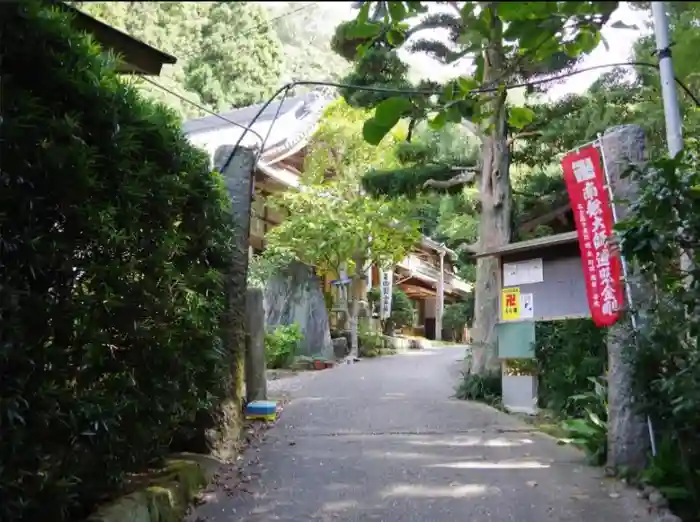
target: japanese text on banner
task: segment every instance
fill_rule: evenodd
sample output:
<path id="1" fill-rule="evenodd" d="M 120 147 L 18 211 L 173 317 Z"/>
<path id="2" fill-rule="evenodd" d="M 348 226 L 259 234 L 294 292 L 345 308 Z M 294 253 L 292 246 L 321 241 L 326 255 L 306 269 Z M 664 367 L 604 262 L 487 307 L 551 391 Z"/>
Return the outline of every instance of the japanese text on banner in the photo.
<path id="1" fill-rule="evenodd" d="M 587 298 L 593 321 L 599 327 L 610 326 L 617 321 L 623 298 L 620 261 L 616 256 L 611 256 L 607 240 L 613 232 L 613 218 L 600 160 L 600 154 L 595 146 L 587 146 L 577 152 L 566 155 L 562 161 L 564 176 L 576 224 L 586 286 Z"/>
<path id="2" fill-rule="evenodd" d="M 389 318 L 391 314 L 393 283 L 393 270 L 381 270 L 380 290 L 381 294 L 380 309 L 380 318 L 385 319 Z"/>

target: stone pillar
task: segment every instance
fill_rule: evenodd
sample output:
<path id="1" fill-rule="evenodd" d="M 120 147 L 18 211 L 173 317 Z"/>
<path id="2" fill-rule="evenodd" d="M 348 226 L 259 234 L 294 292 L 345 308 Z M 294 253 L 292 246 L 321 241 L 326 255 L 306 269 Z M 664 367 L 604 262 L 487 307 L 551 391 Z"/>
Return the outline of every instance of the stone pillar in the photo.
<path id="1" fill-rule="evenodd" d="M 631 470 L 640 470 L 644 468 L 650 441 L 646 419 L 637 413 L 634 408 L 635 398 L 632 391 L 632 367 L 623 347 L 631 332 L 630 322 L 627 318 L 611 328 L 608 337 L 608 399 L 609 403 L 608 440 L 608 465 L 613 468 L 625 467 Z M 645 135 L 643 129 L 635 125 L 623 125 L 609 128 L 601 139 L 604 156 L 615 201 L 615 206 L 618 220 L 623 220 L 629 213 L 629 203 L 637 199 L 638 187 L 631 177 L 621 178 L 630 164 L 642 165 L 645 160 Z M 643 322 L 644 312 L 651 294 L 645 290 L 641 277 L 635 273 L 634 266 L 628 266 L 628 279 L 631 289 L 633 308 L 637 311 L 638 327 Z"/>
<path id="2" fill-rule="evenodd" d="M 263 296 L 262 288 L 248 288 L 246 300 L 246 322 L 247 326 L 245 367 L 246 403 L 257 400 L 267 400 L 267 393 L 266 365 L 264 340 L 265 334 Z"/>
<path id="3" fill-rule="evenodd" d="M 249 262 L 249 239 L 251 200 L 255 154 L 253 150 L 241 147 L 233 151 L 233 146 L 222 146 L 217 149 L 214 158 L 214 166 L 218 170 L 226 169 L 222 173 L 231 202 L 231 213 L 234 238 L 234 246 L 230 264 L 230 269 L 226 281 L 226 289 L 227 301 L 223 328 L 224 346 L 230 357 L 232 378 L 231 387 L 231 397 L 237 401 L 243 400 L 242 391 L 244 380 L 244 355 L 246 343 L 246 304 L 247 274 Z M 232 152 L 234 152 L 231 161 L 226 164 Z"/>

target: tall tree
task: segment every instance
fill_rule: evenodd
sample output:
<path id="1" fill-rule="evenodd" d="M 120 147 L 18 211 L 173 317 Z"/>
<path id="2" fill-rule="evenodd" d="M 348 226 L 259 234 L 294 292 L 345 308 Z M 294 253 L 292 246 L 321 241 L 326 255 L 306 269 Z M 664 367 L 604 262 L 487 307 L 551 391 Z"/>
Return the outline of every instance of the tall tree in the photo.
<path id="1" fill-rule="evenodd" d="M 288 2 L 282 3 L 273 2 L 264 4 L 268 9 L 275 32 L 281 43 L 284 53 L 282 67 L 279 80 L 280 85 L 302 80 L 338 80 L 350 71 L 350 62 L 332 51 L 330 45 L 337 24 L 352 15 L 351 10 L 344 11 L 342 4 L 335 3 L 301 2 Z M 311 87 L 301 87 L 294 90 L 308 89 Z"/>
<path id="2" fill-rule="evenodd" d="M 398 194 L 411 197 L 413 209 L 412 216 L 420 222 L 422 233 L 459 252 L 457 267 L 459 276 L 469 281 L 474 281 L 474 261 L 458 247 L 465 243 L 472 243 L 477 239 L 478 221 L 475 212 L 478 201 L 473 190 L 464 190 L 458 186 L 446 193 L 433 191 L 431 184 L 424 186 L 425 181 L 441 177 L 449 179 L 462 168 L 474 166 L 478 158 L 479 144 L 472 134 L 460 125 L 449 124 L 439 129 L 432 129 L 425 121 L 414 126 L 412 140 L 397 143 L 395 153 L 400 166 L 396 169 L 373 169 L 364 176 L 363 183 L 371 194 L 391 197 Z"/>
<path id="3" fill-rule="evenodd" d="M 259 102 L 270 96 L 277 86 L 282 64 L 282 47 L 271 26 L 265 8 L 253 2 L 75 2 L 76 6 L 102 21 L 178 58 L 178 64 L 165 67 L 157 82 L 172 91 L 212 110 L 226 110 Z M 142 82 L 141 88 L 146 95 L 175 109 L 184 117 L 200 116 L 202 111 L 147 82 Z"/>
<path id="4" fill-rule="evenodd" d="M 414 52 L 426 52 L 466 73 L 445 85 L 435 101 L 423 96 L 393 96 L 385 94 L 359 97 L 347 91 L 347 98 L 354 103 L 376 106 L 376 111 L 363 127 L 365 139 L 376 144 L 403 118 L 429 118 L 435 128 L 449 121 L 467 125 L 482 142 L 479 166 L 456 177 L 452 183 L 475 182 L 479 196 L 479 241 L 471 249 L 486 250 L 507 244 L 511 239 L 512 194 L 510 176 L 510 152 L 518 130 L 531 122 L 533 115 L 531 109 L 508 106 L 506 86 L 513 81 L 544 76 L 571 67 L 582 54 L 592 51 L 600 41 L 600 29 L 617 7 L 618 2 L 449 2 L 445 12 L 426 15 L 426 2 L 363 2 L 356 20 L 339 28 L 334 48 L 355 60 L 357 64 L 354 80 L 368 84 L 403 85 L 407 83 L 396 51 L 403 46 Z M 484 258 L 478 261 L 476 283 L 475 342 L 472 372 L 479 373 L 498 370 L 495 340 L 495 326 L 499 313 L 498 265 L 496 259 Z M 443 27 L 449 30 L 449 44 L 430 37 L 421 37 L 421 32 Z"/>
<path id="5" fill-rule="evenodd" d="M 351 358 L 358 355 L 358 318 L 360 302 L 365 298 L 362 292 L 362 280 L 370 264 L 388 267 L 403 259 L 409 250 L 420 238 L 419 224 L 409 218 L 410 205 L 403 201 L 367 197 L 361 186 L 361 176 L 370 166 L 389 165 L 394 161 L 391 139 L 378 150 L 363 141 L 361 134 L 363 120 L 368 116 L 365 111 L 350 108 L 343 101 L 332 105 L 327 111 L 325 121 L 314 137 L 306 162 L 300 190 L 282 192 L 270 198 L 269 203 L 288 214 L 284 221 L 266 235 L 267 248 L 263 256 L 292 258 L 314 267 L 322 274 L 339 274 L 345 266 L 352 279 L 348 315 L 351 333 Z"/>
<path id="6" fill-rule="evenodd" d="M 197 92 L 205 103 L 218 110 L 226 110 L 232 107 L 242 107 L 263 101 L 271 95 L 278 83 L 282 62 L 282 50 L 281 45 L 269 22 L 266 10 L 254 2 L 214 2 L 210 8 L 205 23 L 199 28 L 197 45 L 185 66 L 185 86 L 192 91 Z"/>

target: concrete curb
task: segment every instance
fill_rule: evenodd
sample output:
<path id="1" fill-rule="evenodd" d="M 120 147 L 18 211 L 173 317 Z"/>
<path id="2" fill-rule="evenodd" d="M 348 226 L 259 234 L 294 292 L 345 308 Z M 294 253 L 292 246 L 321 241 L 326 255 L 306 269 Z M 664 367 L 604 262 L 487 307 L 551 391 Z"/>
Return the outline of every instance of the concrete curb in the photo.
<path id="1" fill-rule="evenodd" d="M 210 456 L 182 453 L 170 457 L 163 468 L 143 478 L 144 484 L 132 493 L 119 498 L 100 508 L 86 522 L 180 522 L 197 494 L 209 484 L 222 462 Z"/>

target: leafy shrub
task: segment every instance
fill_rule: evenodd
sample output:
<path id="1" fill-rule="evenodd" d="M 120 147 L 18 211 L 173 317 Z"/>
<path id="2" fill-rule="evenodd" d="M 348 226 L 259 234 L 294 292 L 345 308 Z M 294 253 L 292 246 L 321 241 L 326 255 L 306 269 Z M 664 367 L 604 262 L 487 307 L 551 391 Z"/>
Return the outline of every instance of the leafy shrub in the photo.
<path id="1" fill-rule="evenodd" d="M 607 329 L 597 328 L 590 319 L 571 319 L 536 323 L 536 332 L 535 351 L 538 364 L 539 385 L 538 390 L 540 405 L 563 417 L 576 417 L 582 414 L 580 403 L 576 401 L 571 401 L 570 397 L 594 390 L 591 379 L 604 375 L 607 362 L 607 350 L 606 343 Z"/>
<path id="2" fill-rule="evenodd" d="M 607 386 L 605 381 L 601 379 L 588 378 L 593 386 L 593 391 L 575 395 L 569 398 L 569 402 L 576 404 L 576 410 L 582 411 L 582 417 L 562 421 L 562 428 L 568 437 L 560 439 L 560 443 L 570 444 L 584 451 L 592 465 L 602 465 L 607 459 L 607 436 L 608 430 L 607 425 L 608 417 Z"/>
<path id="3" fill-rule="evenodd" d="M 462 372 L 462 379 L 458 384 L 455 393 L 455 397 L 462 400 L 472 400 L 494 405 L 500 403 L 502 398 L 502 379 L 500 373 L 478 374 L 473 374 L 469 372 Z"/>
<path id="4" fill-rule="evenodd" d="M 471 373 L 472 354 L 471 350 L 467 350 L 464 365 L 468 370 L 462 372 L 462 377 L 455 390 L 455 397 L 462 400 L 472 400 L 494 405 L 500 404 L 502 399 L 502 377 L 500 372 L 481 374 L 475 374 Z"/>
<path id="5" fill-rule="evenodd" d="M 300 342 L 303 338 L 300 327 L 296 322 L 290 325 L 280 325 L 275 327 L 265 334 L 265 350 L 267 367 L 271 369 L 285 368 L 291 364 L 296 353 Z"/>
<path id="6" fill-rule="evenodd" d="M 381 333 L 372 331 L 358 331 L 359 353 L 360 356 L 369 358 L 381 355 L 384 348 L 384 338 Z"/>
<path id="7" fill-rule="evenodd" d="M 210 411 L 226 393 L 228 361 L 219 338 L 219 322 L 225 301 L 221 275 L 230 257 L 229 205 L 221 179 L 208 171 L 208 157 L 188 144 L 171 112 L 140 98 L 135 89 L 118 79 L 113 62 L 89 38 L 72 30 L 69 17 L 34 1 L 3 4 L 3 55 L 0 72 L 3 81 L 2 168 L 0 175 L 0 248 L 3 266 L 0 272 L 0 433 L 0 520 L 74 520 L 83 518 L 104 497 L 120 488 L 127 473 L 142 470 L 167 452 L 174 434 L 203 411 Z"/>
<path id="8" fill-rule="evenodd" d="M 502 397 L 502 382 L 500 374 L 471 374 L 463 371 L 462 379 L 459 383 L 455 395 L 456 398 L 464 400 L 471 400 L 483 402 L 490 404 L 496 404 L 500 402 Z"/>
<path id="9" fill-rule="evenodd" d="M 384 323 L 384 332 L 388 335 L 397 329 L 401 329 L 412 325 L 414 316 L 414 307 L 413 303 L 407 295 L 400 288 L 392 287 L 392 304 L 390 317 Z M 374 288 L 368 292 L 368 300 L 373 310 L 379 311 L 379 305 L 381 297 L 380 289 Z"/>
<path id="10" fill-rule="evenodd" d="M 690 521 L 700 517 L 700 372 L 700 247 L 700 169 L 698 163 L 700 147 L 696 139 L 690 138 L 685 149 L 673 159 L 659 157 L 642 169 L 629 172 L 639 187 L 638 197 L 630 204 L 630 217 L 619 226 L 622 250 L 633 269 L 633 277 L 640 277 L 652 294 L 643 317 L 644 328 L 629 338 L 627 353 L 634 366 L 634 391 L 640 411 L 652 419 L 659 451 L 644 476 L 658 487 L 669 489 L 671 506 Z M 691 262 L 689 271 L 680 270 L 679 252 L 687 253 Z"/>
<path id="11" fill-rule="evenodd" d="M 473 320 L 474 310 L 474 299 L 472 293 L 466 300 L 461 302 L 446 305 L 444 310 L 443 319 L 443 328 L 451 333 L 452 338 L 455 342 L 461 339 L 464 327 Z"/>
<path id="12" fill-rule="evenodd" d="M 537 375 L 538 367 L 537 361 L 533 359 L 509 359 L 504 361 L 504 374 L 510 376 L 533 376 Z"/>

